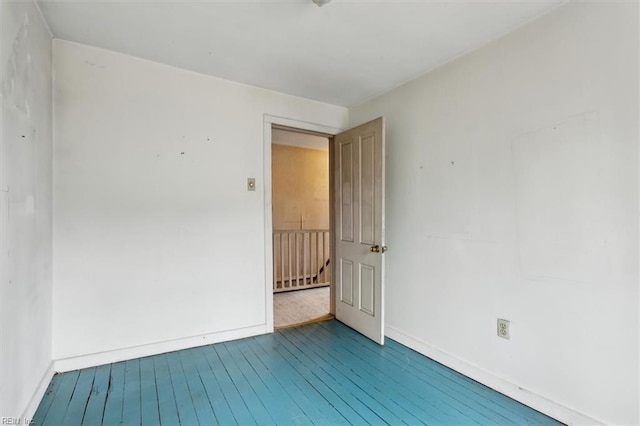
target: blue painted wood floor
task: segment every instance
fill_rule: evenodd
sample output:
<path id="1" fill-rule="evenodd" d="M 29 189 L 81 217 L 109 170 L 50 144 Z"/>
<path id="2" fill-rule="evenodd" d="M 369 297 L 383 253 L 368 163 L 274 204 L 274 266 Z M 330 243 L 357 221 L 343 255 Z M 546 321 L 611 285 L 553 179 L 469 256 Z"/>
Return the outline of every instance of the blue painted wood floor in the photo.
<path id="1" fill-rule="evenodd" d="M 37 425 L 159 425 L 236 425 L 266 425 L 409 424 L 465 425 L 470 424 L 559 424 L 552 419 L 443 366 L 389 339 L 383 348 L 334 320 L 285 330 L 271 334 L 91 368 L 55 375 L 33 419 Z"/>

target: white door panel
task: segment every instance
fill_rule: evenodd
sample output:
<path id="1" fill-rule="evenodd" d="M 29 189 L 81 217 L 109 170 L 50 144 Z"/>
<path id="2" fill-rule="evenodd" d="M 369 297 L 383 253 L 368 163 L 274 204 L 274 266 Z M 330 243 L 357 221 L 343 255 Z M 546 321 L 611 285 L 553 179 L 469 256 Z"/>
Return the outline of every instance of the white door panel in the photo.
<path id="1" fill-rule="evenodd" d="M 384 123 L 382 117 L 335 136 L 335 179 L 336 265 L 336 318 L 380 344 L 384 343 L 384 194 Z"/>

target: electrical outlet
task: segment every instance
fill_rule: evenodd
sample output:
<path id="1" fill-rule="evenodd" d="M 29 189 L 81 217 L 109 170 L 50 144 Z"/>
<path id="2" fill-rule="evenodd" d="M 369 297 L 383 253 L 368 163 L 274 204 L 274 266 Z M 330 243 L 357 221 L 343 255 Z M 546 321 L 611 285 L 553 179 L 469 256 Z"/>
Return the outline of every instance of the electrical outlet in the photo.
<path id="1" fill-rule="evenodd" d="M 510 329 L 509 331 L 510 322 L 507 320 L 498 318 L 497 321 L 497 335 L 502 338 L 506 339 L 510 339 Z"/>

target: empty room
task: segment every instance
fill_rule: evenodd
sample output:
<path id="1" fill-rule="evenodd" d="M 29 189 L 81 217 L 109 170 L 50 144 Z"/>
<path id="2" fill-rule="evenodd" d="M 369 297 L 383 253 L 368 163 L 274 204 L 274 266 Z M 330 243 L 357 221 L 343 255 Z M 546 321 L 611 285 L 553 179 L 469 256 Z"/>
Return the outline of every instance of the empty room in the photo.
<path id="1" fill-rule="evenodd" d="M 532 424 L 640 424 L 640 6 L 638 1 L 494 0 L 257 0 L 239 1 L 1 0 L 0 97 L 0 424 L 85 425 L 137 425 Z"/>

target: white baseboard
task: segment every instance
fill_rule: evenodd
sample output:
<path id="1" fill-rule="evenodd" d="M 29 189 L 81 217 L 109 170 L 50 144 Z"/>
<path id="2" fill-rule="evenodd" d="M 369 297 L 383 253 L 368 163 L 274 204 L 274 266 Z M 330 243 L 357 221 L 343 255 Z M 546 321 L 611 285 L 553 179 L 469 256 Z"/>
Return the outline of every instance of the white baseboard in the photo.
<path id="1" fill-rule="evenodd" d="M 522 388 L 478 367 L 441 350 L 429 344 L 416 339 L 393 327 L 385 326 L 385 335 L 390 338 L 450 368 L 507 396 L 547 415 L 569 425 L 584 425 L 605 424 L 605 423 L 557 403 L 537 394 Z"/>
<path id="2" fill-rule="evenodd" d="M 54 366 L 54 362 L 52 360 L 49 365 L 39 383 L 27 406 L 24 411 L 21 419 L 27 419 L 31 420 L 34 416 L 37 409 L 48 387 L 55 372 Z"/>
<path id="3" fill-rule="evenodd" d="M 55 360 L 55 372 L 65 372 L 107 364 L 164 353 L 238 339 L 268 333 L 266 324 L 261 325 L 213 333 L 132 347 L 103 352 Z"/>

